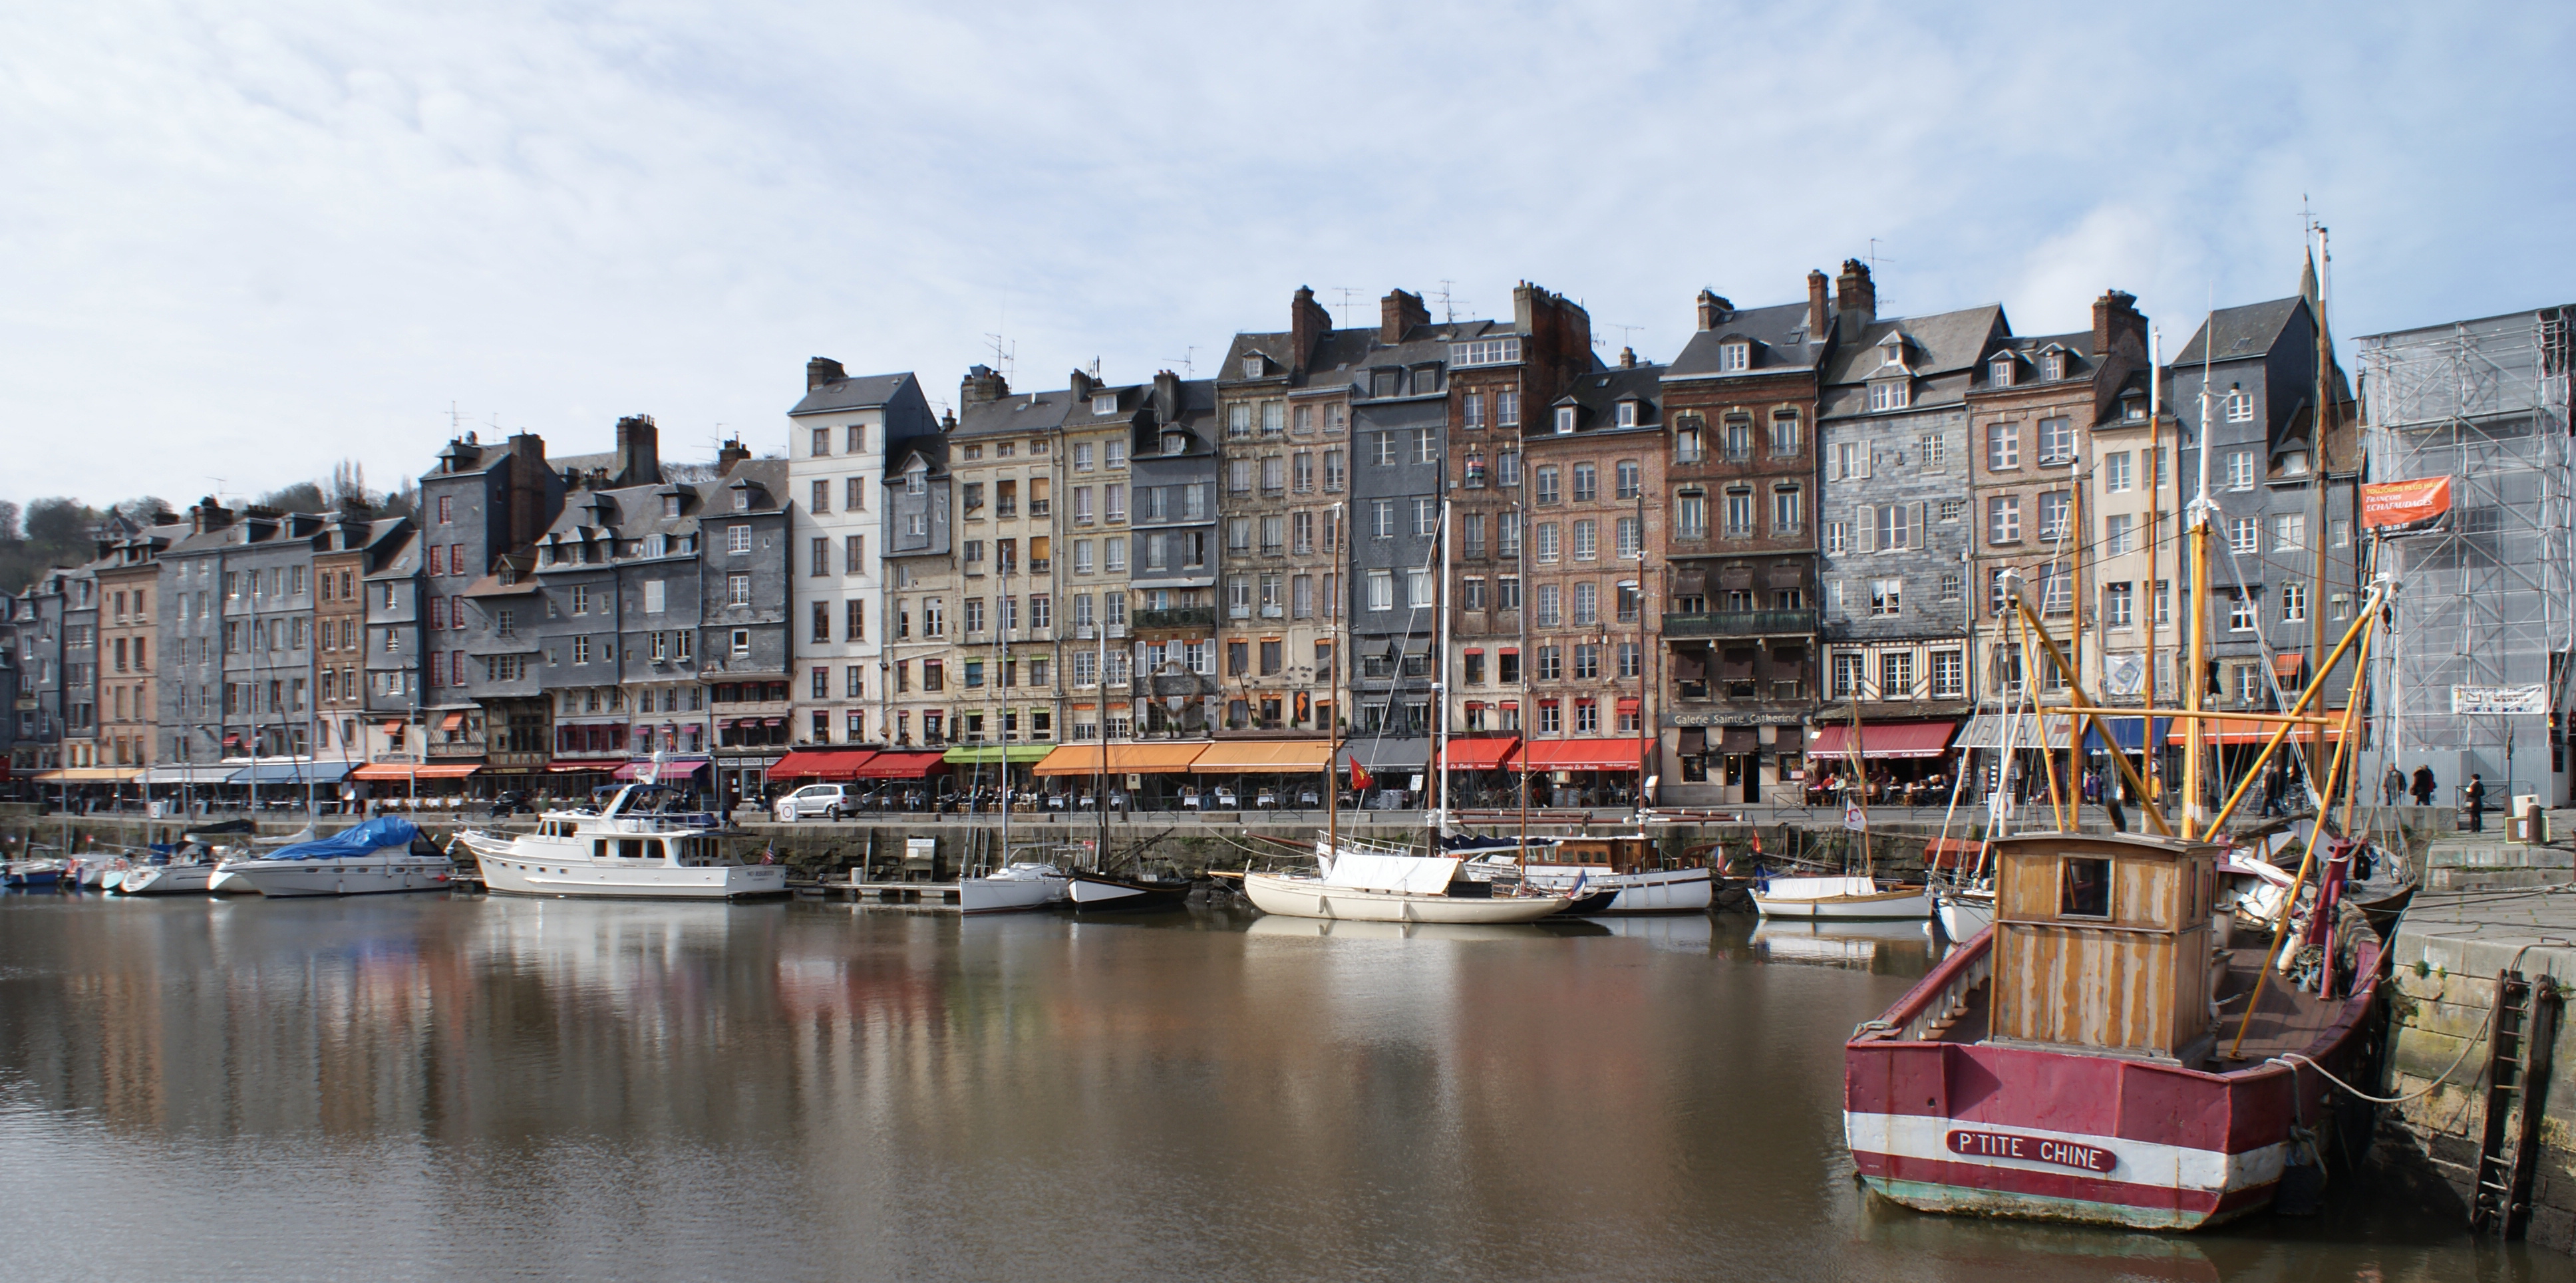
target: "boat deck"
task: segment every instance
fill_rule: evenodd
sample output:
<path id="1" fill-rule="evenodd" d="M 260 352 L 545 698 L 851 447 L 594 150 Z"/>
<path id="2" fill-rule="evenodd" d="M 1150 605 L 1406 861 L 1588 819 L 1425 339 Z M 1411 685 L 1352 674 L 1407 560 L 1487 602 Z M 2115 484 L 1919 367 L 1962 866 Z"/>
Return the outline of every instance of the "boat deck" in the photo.
<path id="1" fill-rule="evenodd" d="M 2244 999 L 2267 951 L 2259 948 L 2230 949 L 2227 970 L 2217 989 L 2221 1018 L 2216 1027 L 2216 1048 L 2211 1058 L 2193 1067 L 2212 1072 L 2225 1072 L 2260 1063 L 2285 1052 L 2306 1052 L 2344 1015 L 2345 998 L 2326 999 L 2291 989 L 2285 977 L 2275 974 L 2264 984 L 2259 1006 L 2241 1047 L 2233 1058 L 2225 1058 L 2244 1013 Z M 1929 1040 L 1968 1044 L 1978 1043 L 1989 1037 L 1991 982 L 1982 980 L 1963 994 L 1947 1015 L 1930 1021 Z"/>

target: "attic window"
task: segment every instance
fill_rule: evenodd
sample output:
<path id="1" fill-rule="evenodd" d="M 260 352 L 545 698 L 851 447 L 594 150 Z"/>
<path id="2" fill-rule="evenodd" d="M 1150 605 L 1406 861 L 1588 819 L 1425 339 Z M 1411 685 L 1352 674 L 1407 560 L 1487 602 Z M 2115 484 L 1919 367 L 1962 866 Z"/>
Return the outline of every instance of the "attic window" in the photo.
<path id="1" fill-rule="evenodd" d="M 2043 357 L 2043 366 L 2046 378 L 2050 380 L 2058 380 L 2066 377 L 2066 358 L 2064 354 L 2052 352 Z"/>
<path id="2" fill-rule="evenodd" d="M 2303 476 L 2309 472 L 2309 457 L 2307 451 L 2287 451 L 2281 458 L 2280 471 L 2283 476 Z"/>
<path id="3" fill-rule="evenodd" d="M 2126 420 L 2139 420 L 2145 418 L 2145 408 L 2137 401 L 2133 399 L 2123 402 L 2122 417 Z"/>
<path id="4" fill-rule="evenodd" d="M 1168 456 L 1183 454 L 1186 450 L 1187 438 L 1185 433 L 1175 431 L 1163 433 L 1161 437 L 1162 453 Z"/>
<path id="5" fill-rule="evenodd" d="M 2252 397 L 2239 385 L 2233 385 L 2224 397 L 2225 419 L 2228 423 L 2251 422 L 2254 416 Z"/>
<path id="6" fill-rule="evenodd" d="M 1114 393 L 1103 393 L 1093 396 L 1091 404 L 1091 412 L 1098 417 L 1116 414 L 1118 407 L 1118 396 Z"/>
<path id="7" fill-rule="evenodd" d="M 918 466 L 905 473 L 906 494 L 917 496 L 926 494 L 926 471 Z"/>
<path id="8" fill-rule="evenodd" d="M 1871 411 L 1886 411 L 1906 408 L 1910 402 L 1910 390 L 1908 384 L 1901 380 L 1891 380 L 1872 384 L 1869 391 Z"/>
<path id="9" fill-rule="evenodd" d="M 680 517 L 681 513 L 681 501 L 678 495 L 665 495 L 662 502 L 662 516 L 667 519 Z"/>
<path id="10" fill-rule="evenodd" d="M 1720 370 L 1724 372 L 1740 372 L 1750 369 L 1750 343 L 1742 341 L 1733 341 L 1722 344 L 1720 348 Z"/>
<path id="11" fill-rule="evenodd" d="M 1556 407 L 1554 419 L 1554 432 L 1559 435 L 1572 434 L 1576 429 L 1576 408 L 1569 406 Z"/>
<path id="12" fill-rule="evenodd" d="M 1243 377 L 1248 379 L 1263 377 L 1265 362 L 1263 357 L 1257 354 L 1251 354 L 1244 357 L 1242 363 Z"/>
<path id="13" fill-rule="evenodd" d="M 2014 360 L 2008 356 L 2001 356 L 1990 363 L 1990 384 L 1999 387 L 2008 387 L 2014 384 Z"/>
<path id="14" fill-rule="evenodd" d="M 1890 335 L 1881 342 L 1883 365 L 1903 365 L 1904 341 L 1900 335 Z"/>
<path id="15" fill-rule="evenodd" d="M 747 511 L 751 506 L 751 497 L 748 488 L 736 489 L 734 496 L 734 511 Z"/>
<path id="16" fill-rule="evenodd" d="M 1622 400 L 1616 406 L 1616 425 L 1623 428 L 1638 426 L 1638 402 L 1631 400 Z"/>
<path id="17" fill-rule="evenodd" d="M 1520 358 L 1520 340 L 1516 337 L 1455 343 L 1451 344 L 1451 365 L 1456 366 L 1477 366 L 1516 363 Z"/>

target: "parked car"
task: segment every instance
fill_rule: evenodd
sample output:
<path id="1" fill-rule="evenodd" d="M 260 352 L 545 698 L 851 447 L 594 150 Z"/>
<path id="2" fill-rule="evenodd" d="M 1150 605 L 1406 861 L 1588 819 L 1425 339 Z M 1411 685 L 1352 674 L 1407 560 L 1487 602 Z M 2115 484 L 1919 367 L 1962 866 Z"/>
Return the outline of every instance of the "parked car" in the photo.
<path id="1" fill-rule="evenodd" d="M 816 816 L 836 820 L 861 808 L 858 790 L 849 785 L 831 783 L 807 785 L 779 798 L 774 807 L 776 819 L 783 823 Z"/>

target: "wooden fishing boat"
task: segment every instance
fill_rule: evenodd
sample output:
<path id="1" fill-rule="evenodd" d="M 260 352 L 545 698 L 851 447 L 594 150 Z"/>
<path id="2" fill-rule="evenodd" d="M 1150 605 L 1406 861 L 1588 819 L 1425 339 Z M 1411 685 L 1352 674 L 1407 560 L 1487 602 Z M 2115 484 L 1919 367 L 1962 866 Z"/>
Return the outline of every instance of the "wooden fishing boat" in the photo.
<path id="1" fill-rule="evenodd" d="M 1834 876 L 1828 877 L 1770 878 L 1756 883 L 1751 895 L 1762 918 L 1868 921 L 1911 919 L 1922 922 L 1932 913 L 1929 892 L 1924 886 L 1891 886 L 1868 876 Z"/>
<path id="2" fill-rule="evenodd" d="M 2269 947 L 2213 948 L 2212 927 L 2218 846 L 2164 838 L 2040 833 L 1998 840 L 1997 919 L 1846 1044 L 1845 1133 L 1861 1178 L 1873 1192 L 1918 1210 L 2088 1222 L 2151 1229 L 2194 1229 L 2266 1207 L 2291 1166 L 2316 1160 L 2309 1137 L 2322 1128 L 2334 1094 L 2321 1069 L 2353 1082 L 2360 1074 L 2384 953 L 2369 931 L 2340 941 L 2319 994 L 2262 978 Z"/>

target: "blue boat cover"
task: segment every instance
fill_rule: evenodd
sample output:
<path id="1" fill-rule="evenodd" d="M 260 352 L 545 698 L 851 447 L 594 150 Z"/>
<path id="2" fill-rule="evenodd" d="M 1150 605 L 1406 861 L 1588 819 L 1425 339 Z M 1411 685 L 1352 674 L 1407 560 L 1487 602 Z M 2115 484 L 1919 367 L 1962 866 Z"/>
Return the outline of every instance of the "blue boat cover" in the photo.
<path id="1" fill-rule="evenodd" d="M 379 816 L 325 838 L 281 847 L 260 858 L 274 860 L 291 860 L 348 858 L 364 856 L 388 847 L 408 847 L 418 831 L 409 820 L 392 816 Z"/>

